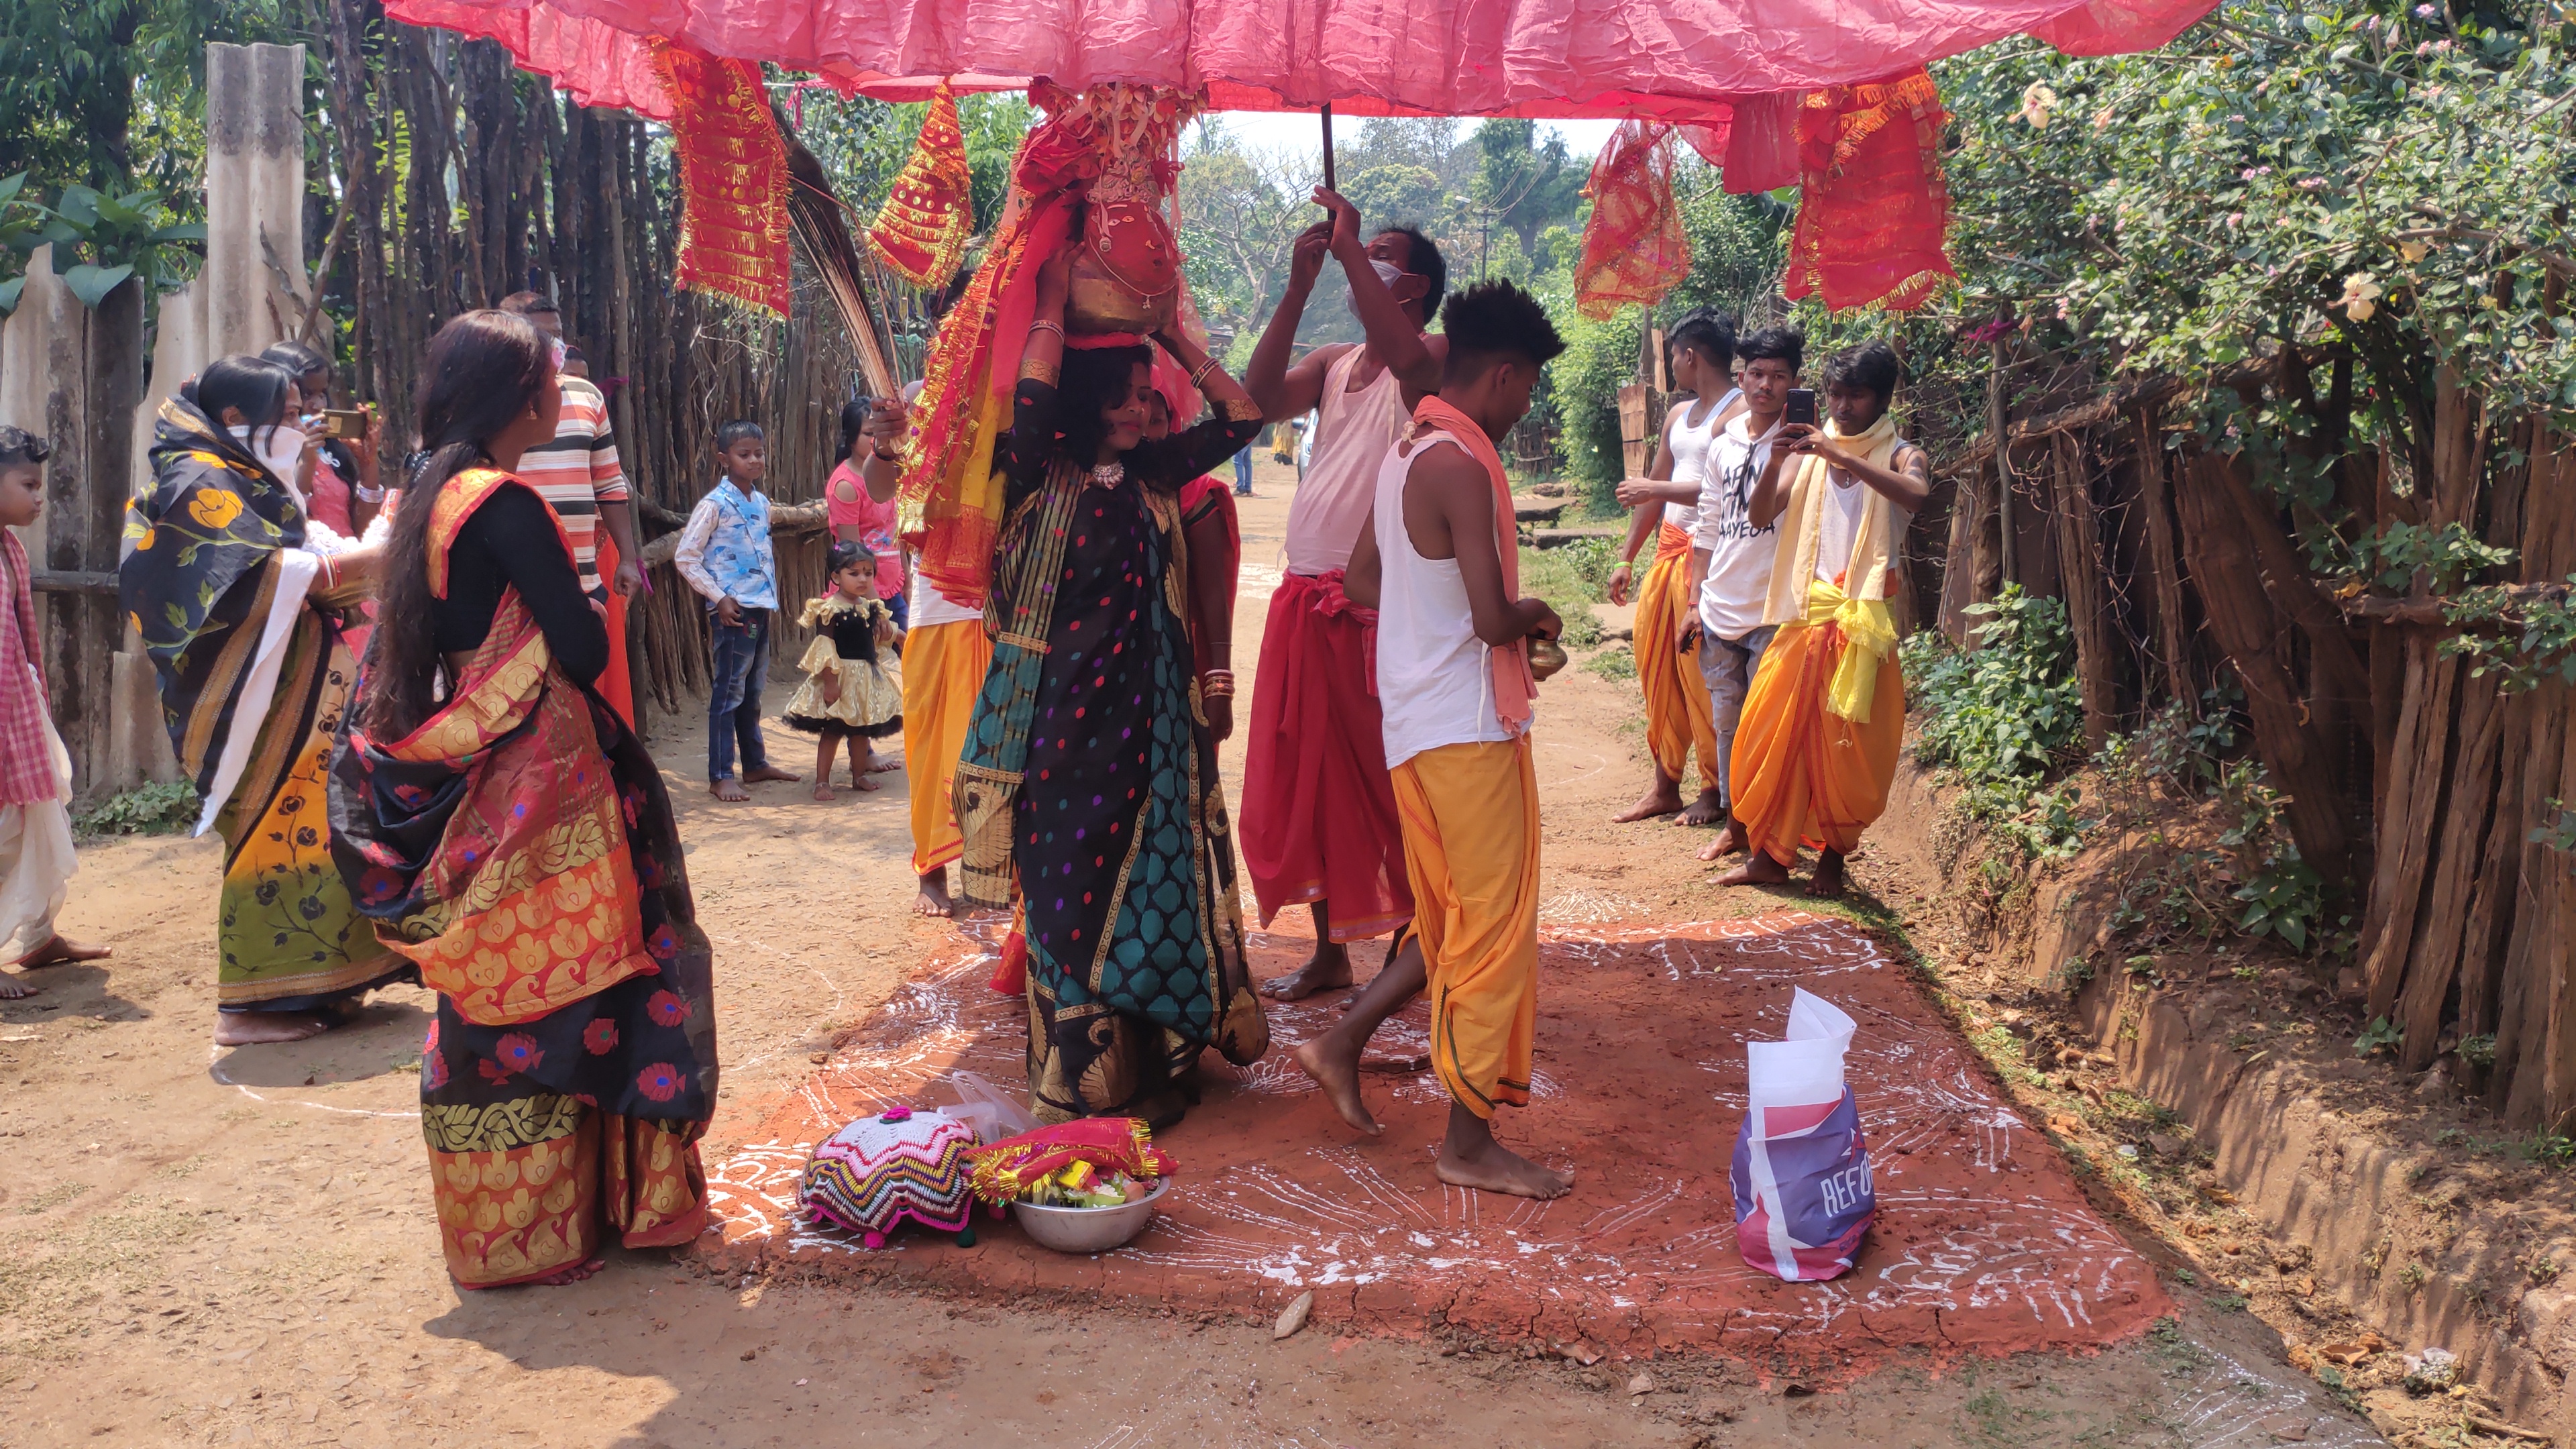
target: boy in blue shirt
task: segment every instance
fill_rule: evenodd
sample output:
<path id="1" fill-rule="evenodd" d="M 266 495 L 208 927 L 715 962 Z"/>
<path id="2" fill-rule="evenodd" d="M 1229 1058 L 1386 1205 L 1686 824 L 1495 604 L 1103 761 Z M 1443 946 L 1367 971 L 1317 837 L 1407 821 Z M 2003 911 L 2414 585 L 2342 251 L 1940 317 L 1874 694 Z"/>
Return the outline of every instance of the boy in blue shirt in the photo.
<path id="1" fill-rule="evenodd" d="M 778 606 L 776 566 L 770 528 L 770 503 L 760 488 L 766 472 L 766 435 L 756 423 L 736 419 L 717 429 L 716 444 L 723 477 L 695 507 L 674 554 L 674 565 L 689 586 L 708 602 L 712 658 L 708 735 L 710 789 L 720 801 L 748 801 L 746 782 L 796 782 L 801 776 L 769 765 L 760 726 L 762 684 L 769 662 L 773 616 Z M 734 777 L 737 746 L 742 766 L 740 781 Z"/>

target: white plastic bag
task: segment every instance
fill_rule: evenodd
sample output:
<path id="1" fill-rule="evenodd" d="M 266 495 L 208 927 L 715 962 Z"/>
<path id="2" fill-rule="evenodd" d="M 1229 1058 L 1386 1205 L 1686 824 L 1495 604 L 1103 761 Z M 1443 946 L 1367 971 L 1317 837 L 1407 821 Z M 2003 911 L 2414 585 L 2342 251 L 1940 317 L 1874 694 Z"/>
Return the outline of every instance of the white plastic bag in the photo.
<path id="1" fill-rule="evenodd" d="M 1748 1043 L 1748 1100 L 1730 1168 L 1740 1251 L 1748 1264 L 1788 1281 L 1824 1281 L 1846 1272 L 1874 1215 L 1875 1201 L 1868 1157 L 1854 1097 L 1844 1079 L 1844 1058 L 1857 1024 L 1842 1010 L 1800 988 L 1796 990 L 1784 1041 Z"/>
<path id="2" fill-rule="evenodd" d="M 991 1081 L 974 1072 L 959 1070 L 949 1075 L 960 1097 L 959 1105 L 942 1109 L 949 1116 L 970 1124 L 982 1144 L 989 1145 L 1036 1129 L 1040 1124 L 1018 1099 L 1005 1093 Z"/>

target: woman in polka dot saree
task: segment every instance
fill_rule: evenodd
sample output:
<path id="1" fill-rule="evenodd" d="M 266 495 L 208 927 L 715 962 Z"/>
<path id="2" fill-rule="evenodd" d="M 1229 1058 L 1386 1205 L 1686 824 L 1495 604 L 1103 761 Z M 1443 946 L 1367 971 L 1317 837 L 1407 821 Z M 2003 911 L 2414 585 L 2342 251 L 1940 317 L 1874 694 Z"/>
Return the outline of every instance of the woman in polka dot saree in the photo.
<path id="1" fill-rule="evenodd" d="M 1156 338 L 1202 384 L 1215 416 L 1159 442 L 1143 442 L 1151 352 L 1140 345 L 1062 349 L 1060 330 L 1032 330 L 1001 455 L 1009 502 L 988 612 L 996 647 L 955 781 L 970 903 L 1003 906 L 1017 893 L 1027 948 L 1031 1106 L 1044 1122 L 1103 1115 L 1143 1116 L 1159 1128 L 1179 1118 L 1191 1094 L 1190 1072 L 1208 1045 L 1240 1065 L 1267 1051 L 1267 1026 L 1246 968 L 1232 841 L 1217 770 L 1215 721 L 1230 721 L 1230 680 L 1202 679 L 1193 660 L 1192 553 L 1221 554 L 1223 521 L 1209 519 L 1213 542 L 1182 523 L 1178 490 L 1250 441 L 1260 415 L 1241 388 L 1183 337 Z M 1039 319 L 1061 317 L 1061 276 L 1040 276 Z"/>

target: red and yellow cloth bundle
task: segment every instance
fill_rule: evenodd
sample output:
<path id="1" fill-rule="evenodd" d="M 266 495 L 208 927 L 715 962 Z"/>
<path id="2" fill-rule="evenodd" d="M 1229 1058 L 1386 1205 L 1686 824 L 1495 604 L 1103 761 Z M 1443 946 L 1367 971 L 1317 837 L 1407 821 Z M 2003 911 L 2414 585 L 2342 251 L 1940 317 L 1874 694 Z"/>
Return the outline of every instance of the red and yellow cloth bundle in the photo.
<path id="1" fill-rule="evenodd" d="M 1576 306 L 1584 316 L 1603 321 L 1628 304 L 1655 304 L 1690 272 L 1691 250 L 1672 192 L 1673 154 L 1668 141 L 1672 128 L 1661 122 L 1632 119 L 1622 122 L 1592 168 L 1585 192 L 1594 201 L 1574 279 Z"/>
<path id="2" fill-rule="evenodd" d="M 1162 1178 L 1177 1172 L 1176 1162 L 1151 1143 L 1148 1123 L 1138 1118 L 1094 1117 L 1039 1128 L 971 1152 L 975 1194 L 996 1205 L 1021 1197 L 1030 1186 L 1063 1168 L 1080 1162 L 1096 1169 L 1114 1170 L 1135 1178 Z"/>
<path id="3" fill-rule="evenodd" d="M 892 270 L 916 287 L 933 290 L 944 288 L 957 272 L 973 229 L 972 176 L 955 99 L 944 79 L 930 105 L 912 154 L 888 191 L 888 197 L 866 234 L 872 249 Z"/>
<path id="4" fill-rule="evenodd" d="M 1929 298 L 1943 279 L 1956 276 L 1944 249 L 1950 205 L 1938 155 L 1945 114 L 1930 74 L 1920 69 L 1887 82 L 1826 88 L 1807 95 L 1796 122 L 1803 188 L 1782 292 L 1793 301 L 1815 292 L 1834 310 L 1876 302 L 1892 310 L 1910 310 Z"/>
<path id="5" fill-rule="evenodd" d="M 758 64 L 745 60 L 712 58 L 668 41 L 655 41 L 654 56 L 675 105 L 674 130 L 683 209 L 683 233 L 674 270 L 675 286 L 725 296 L 785 318 L 793 298 L 787 203 L 788 163 Z"/>

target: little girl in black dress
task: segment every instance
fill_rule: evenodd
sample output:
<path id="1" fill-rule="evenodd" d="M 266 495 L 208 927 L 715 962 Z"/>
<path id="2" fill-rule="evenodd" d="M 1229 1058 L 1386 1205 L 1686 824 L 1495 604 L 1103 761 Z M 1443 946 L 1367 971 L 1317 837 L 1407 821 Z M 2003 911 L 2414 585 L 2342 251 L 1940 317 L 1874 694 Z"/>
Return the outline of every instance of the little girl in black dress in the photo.
<path id="1" fill-rule="evenodd" d="M 817 634 L 799 666 L 807 676 L 781 716 L 787 727 L 819 737 L 814 799 L 828 801 L 834 798 L 828 779 L 841 740 L 849 740 L 852 787 L 865 792 L 881 788 L 871 775 L 896 766 L 873 763 L 871 741 L 901 732 L 901 690 L 879 662 L 881 653 L 898 650 L 901 637 L 887 605 L 875 594 L 875 556 L 861 544 L 847 541 L 833 544 L 827 559 L 829 592 L 809 602 L 797 622 Z"/>

